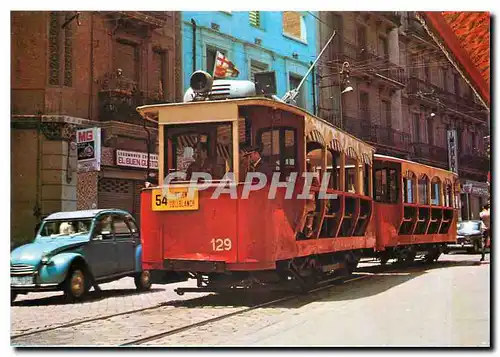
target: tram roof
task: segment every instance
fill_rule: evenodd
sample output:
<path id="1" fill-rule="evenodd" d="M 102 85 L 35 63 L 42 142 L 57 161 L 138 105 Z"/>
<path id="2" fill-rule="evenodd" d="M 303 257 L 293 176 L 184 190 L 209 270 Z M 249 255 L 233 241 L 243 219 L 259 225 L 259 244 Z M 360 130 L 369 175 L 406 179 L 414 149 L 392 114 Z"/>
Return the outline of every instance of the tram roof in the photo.
<path id="1" fill-rule="evenodd" d="M 327 126 L 329 126 L 347 136 L 361 143 L 375 153 L 375 148 L 371 145 L 362 140 L 327 121 L 314 115 L 299 107 L 286 103 L 263 97 L 252 97 L 250 98 L 241 98 L 193 102 L 171 103 L 157 104 L 140 106 L 136 109 L 143 118 L 159 124 L 162 124 L 159 119 L 159 111 L 162 109 L 189 107 L 200 106 L 200 107 L 213 105 L 232 104 L 239 106 L 243 106 L 258 105 L 276 108 L 291 112 L 295 114 L 302 115 L 306 118 L 309 117 Z"/>
<path id="2" fill-rule="evenodd" d="M 433 170 L 437 170 L 458 177 L 458 174 L 455 173 L 451 171 L 437 167 L 432 166 L 413 161 L 408 160 L 390 156 L 378 154 L 374 154 L 374 159 L 378 159 L 377 158 L 395 162 L 403 162 L 408 163 L 414 165 L 422 166 Z"/>

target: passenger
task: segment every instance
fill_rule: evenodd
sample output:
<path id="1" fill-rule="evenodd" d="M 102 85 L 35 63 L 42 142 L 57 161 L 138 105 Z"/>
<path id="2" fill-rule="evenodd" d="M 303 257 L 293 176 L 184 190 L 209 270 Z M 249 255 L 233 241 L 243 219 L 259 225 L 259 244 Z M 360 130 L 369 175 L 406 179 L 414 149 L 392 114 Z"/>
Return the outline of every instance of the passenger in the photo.
<path id="1" fill-rule="evenodd" d="M 73 226 L 68 222 L 62 222 L 59 228 L 59 234 L 64 235 L 69 235 L 75 233 Z"/>
<path id="2" fill-rule="evenodd" d="M 480 261 L 484 261 L 486 248 L 488 239 L 490 239 L 490 209 L 489 204 L 483 205 L 483 209 L 480 213 L 480 218 L 482 222 L 481 226 L 483 233 L 483 235 L 481 241 L 481 257 Z M 490 244 L 491 246 L 491 242 L 490 240 Z M 490 246 L 490 250 L 491 252 L 491 248 Z"/>

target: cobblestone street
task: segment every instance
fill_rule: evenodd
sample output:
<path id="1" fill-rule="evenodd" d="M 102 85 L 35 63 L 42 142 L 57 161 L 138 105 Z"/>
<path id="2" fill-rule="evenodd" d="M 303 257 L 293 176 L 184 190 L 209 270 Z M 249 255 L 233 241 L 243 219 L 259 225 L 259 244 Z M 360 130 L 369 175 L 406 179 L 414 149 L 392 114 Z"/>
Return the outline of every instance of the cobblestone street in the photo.
<path id="1" fill-rule="evenodd" d="M 124 278 L 117 281 L 101 285 L 102 292 L 91 291 L 83 303 L 67 303 L 63 298 L 63 292 L 37 293 L 21 294 L 12 305 L 11 312 L 11 334 L 15 335 L 53 327 L 64 324 L 73 323 L 94 318 L 122 313 L 133 310 L 152 308 L 170 301 L 193 298 L 193 296 L 178 296 L 173 290 L 180 286 L 194 286 L 196 282 L 192 281 L 168 285 L 153 285 L 150 291 L 140 293 L 136 291 L 133 278 Z"/>
<path id="2" fill-rule="evenodd" d="M 477 255 L 443 255 L 437 264 L 426 266 L 418 263 L 408 268 L 389 267 L 380 272 L 370 273 L 363 269 L 354 276 L 357 280 L 266 307 L 244 312 L 247 307 L 263 302 L 264 298 L 239 294 L 202 296 L 198 294 L 188 294 L 180 297 L 173 291 L 175 287 L 193 285 L 193 282 L 153 287 L 151 292 L 136 294 L 132 279 L 125 279 L 102 286 L 103 293 L 92 293 L 87 302 L 76 304 L 64 304 L 59 293 L 21 296 L 12 308 L 12 335 L 19 334 L 108 315 L 163 305 L 156 308 L 50 330 L 14 339 L 13 345 L 94 345 L 115 346 L 137 339 L 180 328 L 235 312 L 242 313 L 219 321 L 188 329 L 144 344 L 158 346 L 265 346 L 270 345 L 292 346 L 490 346 L 489 275 L 489 255 L 486 263 L 480 264 Z"/>

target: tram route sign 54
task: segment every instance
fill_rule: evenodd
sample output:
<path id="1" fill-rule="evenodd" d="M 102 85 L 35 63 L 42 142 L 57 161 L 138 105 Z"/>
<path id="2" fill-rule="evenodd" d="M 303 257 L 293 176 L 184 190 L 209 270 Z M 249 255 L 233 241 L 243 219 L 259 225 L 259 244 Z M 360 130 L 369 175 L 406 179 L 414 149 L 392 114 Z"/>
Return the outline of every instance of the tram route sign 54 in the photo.
<path id="1" fill-rule="evenodd" d="M 101 128 L 88 128 L 84 129 L 78 130 L 76 134 L 77 144 L 77 152 L 78 172 L 100 171 L 101 157 Z"/>

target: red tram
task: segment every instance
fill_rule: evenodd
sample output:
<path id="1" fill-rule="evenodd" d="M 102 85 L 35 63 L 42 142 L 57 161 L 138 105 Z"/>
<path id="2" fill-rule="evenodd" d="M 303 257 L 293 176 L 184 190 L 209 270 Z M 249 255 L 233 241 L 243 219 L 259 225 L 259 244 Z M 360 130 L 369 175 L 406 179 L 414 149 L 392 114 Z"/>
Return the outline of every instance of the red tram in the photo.
<path id="1" fill-rule="evenodd" d="M 457 175 L 449 171 L 401 159 L 376 154 L 374 168 L 374 217 L 377 239 L 376 252 L 383 264 L 392 257 L 405 262 L 412 261 L 416 255 L 424 255 L 425 259 L 429 261 L 436 260 L 442 252 L 446 251 L 446 245 L 456 241 L 458 207 L 460 190 Z"/>
<path id="2" fill-rule="evenodd" d="M 297 285 L 305 289 L 320 281 L 324 282 L 352 272 L 363 255 L 377 254 L 384 261 L 390 258 L 409 260 L 421 251 L 425 251 L 429 260 L 436 259 L 445 243 L 456 240 L 456 214 L 450 201 L 455 199 L 446 194 L 454 175 L 445 171 L 395 158 L 374 155 L 374 148 L 331 124 L 295 106 L 263 97 L 251 97 L 231 88 L 231 81 L 218 81 L 202 100 L 184 103 L 151 105 L 137 108 L 143 118 L 157 121 L 159 128 L 159 177 L 163 178 L 180 173 L 168 186 L 144 189 L 141 194 L 141 231 L 143 251 L 143 269 L 151 271 L 152 283 L 167 283 L 189 277 L 197 279 L 198 288 L 176 289 L 180 294 L 186 291 L 209 291 L 265 285 Z M 242 149 L 249 146 L 260 147 L 260 159 L 278 175 L 274 185 L 268 181 L 257 190 L 249 189 L 245 181 L 248 166 Z M 314 193 L 311 199 L 300 199 L 306 179 L 301 176 L 306 172 L 318 173 L 319 180 L 307 192 Z M 192 171 L 210 173 L 211 179 L 189 182 L 185 175 Z M 229 99 L 230 92 L 238 92 L 243 98 Z M 176 198 L 166 197 L 166 193 L 177 193 Z M 322 193 L 329 194 L 331 198 L 321 198 Z M 426 186 L 419 182 L 425 175 Z M 233 173 L 228 182 L 226 173 Z M 289 180 L 295 174 L 298 180 Z"/>

